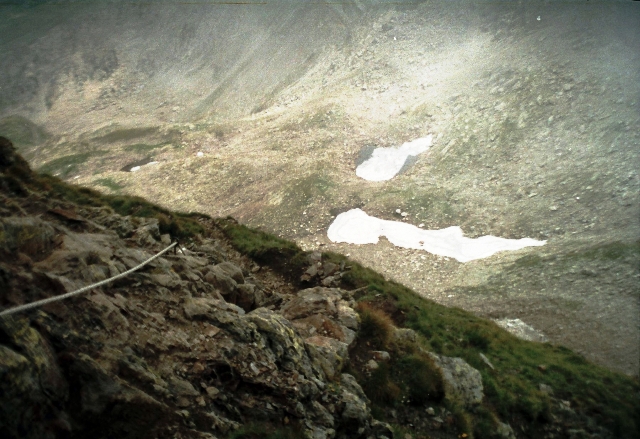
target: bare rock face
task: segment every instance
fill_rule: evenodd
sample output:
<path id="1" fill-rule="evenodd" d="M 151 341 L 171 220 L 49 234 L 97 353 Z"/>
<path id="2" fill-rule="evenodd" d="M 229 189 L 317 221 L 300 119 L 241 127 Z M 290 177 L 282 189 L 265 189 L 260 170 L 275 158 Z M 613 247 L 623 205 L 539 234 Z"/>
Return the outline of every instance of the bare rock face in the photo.
<path id="1" fill-rule="evenodd" d="M 220 272 L 231 278 L 238 284 L 244 284 L 244 277 L 241 269 L 237 266 L 229 261 L 226 261 L 216 265 L 215 268 Z"/>
<path id="2" fill-rule="evenodd" d="M 144 436 L 149 429 L 154 427 L 163 419 L 171 418 L 173 414 L 170 407 L 154 398 L 104 369 L 101 365 L 86 354 L 70 355 L 63 358 L 70 387 L 70 398 L 69 405 L 78 407 L 74 418 L 82 424 L 84 434 L 96 437 L 125 437 L 132 438 Z M 134 427 L 127 419 L 137 419 Z"/>
<path id="3" fill-rule="evenodd" d="M 307 350 L 313 363 L 323 371 L 327 379 L 332 380 L 336 378 L 348 360 L 348 346 L 347 344 L 333 338 L 321 336 L 308 337 L 305 341 L 307 345 Z"/>
<path id="4" fill-rule="evenodd" d="M 357 315 L 351 306 L 353 302 L 348 292 L 334 288 L 315 287 L 298 292 L 297 297 L 284 305 L 282 309 L 283 315 L 290 320 L 299 331 L 309 337 L 316 335 L 331 337 L 349 345 L 354 342 L 359 323 Z"/>
<path id="5" fill-rule="evenodd" d="M 205 280 L 219 290 L 222 295 L 226 297 L 232 295 L 236 292 L 238 283 L 231 277 L 228 273 L 217 265 L 209 267 L 209 270 L 205 276 Z"/>
<path id="6" fill-rule="evenodd" d="M 56 403 L 69 400 L 69 387 L 57 362 L 55 354 L 45 339 L 34 328 L 30 327 L 27 319 L 21 318 L 5 317 L 0 320 L 0 336 L 4 342 L 0 346 L 0 391 L 2 395 L 0 399 L 0 431 L 8 432 L 11 437 L 40 438 L 55 437 L 59 434 L 63 434 L 71 429 L 67 416 Z M 33 422 L 38 418 L 47 421 Z"/>

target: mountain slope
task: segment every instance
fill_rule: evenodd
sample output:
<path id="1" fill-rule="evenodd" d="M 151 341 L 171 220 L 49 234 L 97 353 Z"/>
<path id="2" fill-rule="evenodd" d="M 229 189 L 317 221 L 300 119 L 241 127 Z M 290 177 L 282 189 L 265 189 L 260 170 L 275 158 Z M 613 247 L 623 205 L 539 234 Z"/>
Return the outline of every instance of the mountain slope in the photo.
<path id="1" fill-rule="evenodd" d="M 21 135 L 20 150 L 35 167 L 109 193 L 140 195 L 162 205 L 219 216 L 231 215 L 248 224 L 296 241 L 302 248 L 337 250 L 415 289 L 423 296 L 494 318 L 520 318 L 549 337 L 608 367 L 636 376 L 639 368 L 637 276 L 638 204 L 638 126 L 640 13 L 634 2 L 530 2 L 515 4 L 428 2 L 392 5 L 379 3 L 270 3 L 259 6 L 84 5 L 20 9 L 7 7 L 1 24 L 11 38 L 0 42 L 3 63 L 0 133 Z M 405 221 L 436 230 L 458 224 L 468 236 L 548 239 L 547 246 L 460 265 L 422 252 L 398 250 L 386 243 L 357 247 L 328 242 L 325 232 L 336 214 L 357 207 L 380 218 L 399 220 L 396 209 L 406 212 Z M 393 146 L 433 133 L 436 144 L 393 180 L 381 184 L 357 179 L 354 165 L 371 147 Z M 124 171 L 157 160 L 134 173 Z"/>

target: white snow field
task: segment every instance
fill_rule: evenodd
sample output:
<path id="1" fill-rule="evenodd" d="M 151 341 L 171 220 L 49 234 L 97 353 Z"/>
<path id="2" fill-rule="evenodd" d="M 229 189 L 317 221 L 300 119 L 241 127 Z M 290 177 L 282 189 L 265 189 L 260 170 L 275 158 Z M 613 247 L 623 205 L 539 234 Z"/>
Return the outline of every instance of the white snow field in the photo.
<path id="1" fill-rule="evenodd" d="M 492 236 L 483 236 L 475 239 L 464 237 L 460 227 L 454 226 L 439 230 L 424 230 L 411 224 L 395 221 L 384 220 L 370 216 L 360 209 L 352 209 L 337 216 L 327 231 L 328 238 L 333 242 L 344 242 L 354 244 L 374 244 L 378 242 L 380 236 L 385 236 L 390 242 L 399 247 L 423 250 L 433 254 L 454 258 L 460 262 L 466 262 L 491 256 L 499 251 L 517 250 L 530 246 L 543 246 L 547 241 L 540 241 L 528 238 L 518 239 L 508 239 Z"/>
<path id="2" fill-rule="evenodd" d="M 378 148 L 374 150 L 371 157 L 356 168 L 356 175 L 361 178 L 371 181 L 382 181 L 389 180 L 395 176 L 402 168 L 409 156 L 415 156 L 428 150 L 432 143 L 432 135 L 408 142 L 396 148 Z"/>

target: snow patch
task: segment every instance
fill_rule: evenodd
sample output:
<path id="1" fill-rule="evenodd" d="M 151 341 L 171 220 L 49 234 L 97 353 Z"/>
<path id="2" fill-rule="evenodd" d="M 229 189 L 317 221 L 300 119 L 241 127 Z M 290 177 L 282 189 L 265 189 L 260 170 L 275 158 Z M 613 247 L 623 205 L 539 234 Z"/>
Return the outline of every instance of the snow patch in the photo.
<path id="1" fill-rule="evenodd" d="M 491 256 L 497 252 L 517 250 L 530 246 L 543 246 L 547 241 L 540 241 L 528 238 L 518 239 L 508 239 L 492 236 L 483 236 L 475 239 L 464 237 L 460 227 L 454 226 L 439 230 L 424 230 L 410 224 L 394 221 L 384 220 L 370 216 L 360 209 L 353 209 L 337 216 L 327 231 L 328 238 L 333 242 L 344 242 L 354 244 L 374 244 L 378 242 L 380 236 L 385 236 L 390 242 L 399 247 L 423 250 L 433 254 L 454 258 L 460 262 L 466 262 Z"/>
<path id="2" fill-rule="evenodd" d="M 366 180 L 373 181 L 383 181 L 391 179 L 401 170 L 409 156 L 415 156 L 428 150 L 432 143 L 432 134 L 424 138 L 420 138 L 406 143 L 396 148 L 378 148 L 374 150 L 370 158 L 359 165 L 356 169 L 356 175 Z"/>

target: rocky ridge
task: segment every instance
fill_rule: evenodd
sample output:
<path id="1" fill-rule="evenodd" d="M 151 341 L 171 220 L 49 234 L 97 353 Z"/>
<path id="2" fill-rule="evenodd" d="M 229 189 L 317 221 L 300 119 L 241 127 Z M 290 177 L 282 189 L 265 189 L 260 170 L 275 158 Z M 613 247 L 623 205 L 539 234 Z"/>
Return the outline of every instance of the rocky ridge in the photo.
<path id="1" fill-rule="evenodd" d="M 297 284 L 233 249 L 216 220 L 197 218 L 204 231 L 127 277 L 78 297 L 23 313 L 0 317 L 0 431 L 4 437 L 41 438 L 83 437 L 154 438 L 223 438 L 256 423 L 267 429 L 289 429 L 298 438 L 394 438 L 399 430 L 373 417 L 371 402 L 354 375 L 369 376 L 390 361 L 390 354 L 361 341 L 361 320 L 356 304 L 360 291 L 343 289 L 340 280 L 351 267 L 326 260 L 319 252 L 307 253 Z M 7 139 L 0 138 L 0 303 L 4 309 L 70 291 L 107 279 L 138 265 L 173 242 L 157 219 L 118 215 L 109 207 L 82 206 L 34 189 L 35 176 Z M 435 371 L 433 401 L 442 407 L 402 407 L 378 414 L 407 426 L 440 438 L 473 437 L 467 425 L 446 408 L 460 407 L 474 413 L 485 398 L 481 373 L 462 359 L 424 351 L 414 330 L 391 326 L 393 343 L 428 355 Z M 565 413 L 544 428 L 549 432 L 562 423 L 564 429 L 585 426 L 582 417 L 567 423 L 567 416 L 577 416 L 567 405 Z M 589 434 L 583 428 L 573 428 L 577 433 L 566 437 L 611 437 L 606 430 L 594 426 Z M 495 419 L 494 437 L 515 438 L 512 427 Z"/>
<path id="2" fill-rule="evenodd" d="M 76 299 L 50 304 L 39 310 L 0 318 L 2 341 L 0 363 L 3 399 L 0 409 L 0 429 L 8 437 L 212 437 L 238 429 L 243 424 L 257 421 L 297 425 L 305 438 L 342 437 L 392 438 L 390 426 L 372 419 L 365 394 L 353 377 L 341 371 L 348 358 L 348 346 L 355 341 L 358 319 L 350 292 L 334 288 L 307 289 L 294 293 L 269 287 L 269 274 L 252 273 L 247 261 L 223 246 L 219 238 L 202 237 L 189 246 L 155 260 L 140 271 Z M 105 208 L 79 208 L 62 200 L 47 200 L 33 194 L 13 201 L 4 195 L 0 232 L 3 303 L 4 307 L 74 290 L 118 274 L 138 265 L 172 242 L 168 234 L 160 235 L 158 220 L 120 216 Z M 3 167 L 21 159 L 11 156 L 10 144 L 3 139 Z"/>

